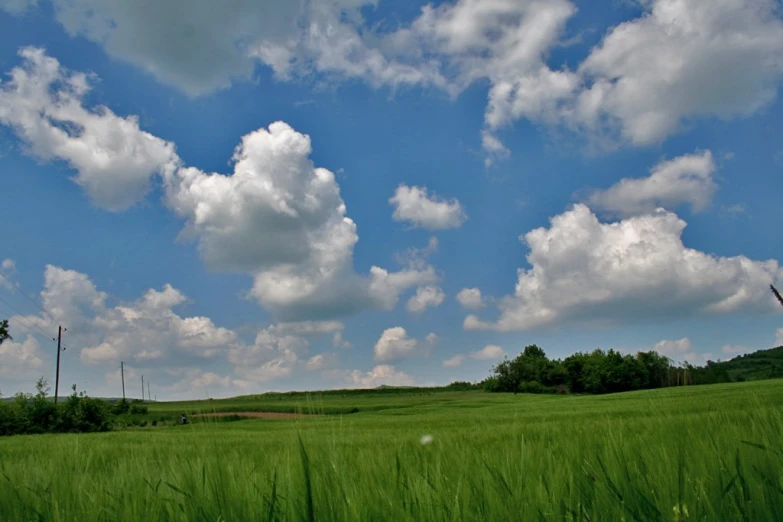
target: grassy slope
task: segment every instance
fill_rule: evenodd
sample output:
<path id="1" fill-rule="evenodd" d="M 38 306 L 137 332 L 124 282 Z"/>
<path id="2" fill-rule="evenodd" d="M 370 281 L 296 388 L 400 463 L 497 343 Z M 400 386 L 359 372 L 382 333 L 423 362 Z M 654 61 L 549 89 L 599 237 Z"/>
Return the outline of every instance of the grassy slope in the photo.
<path id="1" fill-rule="evenodd" d="M 741 376 L 747 380 L 756 380 L 767 379 L 777 377 L 783 377 L 783 346 L 766 350 L 760 350 L 744 356 L 740 356 L 730 360 L 717 363 L 718 366 L 726 369 L 733 380 Z"/>
<path id="2" fill-rule="evenodd" d="M 399 408 L 408 408 L 423 404 L 437 405 L 451 403 L 466 397 L 476 398 L 478 394 L 486 396 L 483 392 L 450 392 L 442 388 L 422 389 L 380 390 L 346 390 L 306 393 L 302 392 L 238 397 L 229 399 L 158 403 L 148 404 L 150 414 L 186 413 L 243 412 L 253 411 L 330 414 L 345 414 L 378 411 Z"/>
<path id="3" fill-rule="evenodd" d="M 688 520 L 778 520 L 783 510 L 783 455 L 742 442 L 746 441 L 780 450 L 783 427 L 783 380 L 670 389 L 595 397 L 487 395 L 481 392 L 321 397 L 323 409 L 353 406 L 377 410 L 299 420 L 254 420 L 91 435 L 18 437 L 0 440 L 0 511 L 7 520 L 322 520 L 611 520 L 676 520 L 675 508 L 687 505 Z M 423 447 L 418 441 L 423 434 L 433 435 L 434 443 Z M 252 399 L 234 400 L 244 408 L 252 407 Z M 298 404 L 295 397 L 279 401 L 283 405 Z"/>

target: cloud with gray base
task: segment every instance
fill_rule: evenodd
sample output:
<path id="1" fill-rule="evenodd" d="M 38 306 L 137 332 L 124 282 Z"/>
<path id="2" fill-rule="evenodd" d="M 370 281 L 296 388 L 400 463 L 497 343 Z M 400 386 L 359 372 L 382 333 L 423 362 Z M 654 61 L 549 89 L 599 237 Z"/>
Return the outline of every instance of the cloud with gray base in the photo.
<path id="1" fill-rule="evenodd" d="M 442 362 L 442 366 L 448 368 L 455 368 L 460 366 L 469 358 L 482 361 L 497 359 L 500 359 L 506 356 L 505 350 L 499 346 L 490 344 L 485 346 L 481 349 L 473 352 L 467 355 L 461 354 L 456 355 Z"/>
<path id="2" fill-rule="evenodd" d="M 708 207 L 717 189 L 713 176 L 716 167 L 710 151 L 685 155 L 666 161 L 661 162 L 651 169 L 650 176 L 645 178 L 624 178 L 608 189 L 591 193 L 586 201 L 591 208 L 622 217 L 637 215 L 653 212 L 657 208 L 665 208 L 673 211 L 683 204 L 690 204 L 694 212 L 700 212 Z"/>
<path id="3" fill-rule="evenodd" d="M 428 356 L 438 342 L 438 336 L 433 333 L 428 334 L 423 342 L 409 336 L 406 330 L 402 327 L 394 327 L 385 329 L 376 343 L 374 349 L 375 360 L 379 362 L 390 362 L 415 357 Z"/>
<path id="4" fill-rule="evenodd" d="M 389 203 L 394 207 L 393 220 L 403 222 L 408 222 L 413 228 L 424 228 L 430 230 L 439 230 L 453 228 L 458 228 L 466 221 L 467 217 L 460 203 L 457 199 L 446 200 L 435 195 L 429 196 L 427 188 L 415 186 L 410 187 L 401 183 L 396 190 L 394 196 L 389 199 Z"/>
<path id="5" fill-rule="evenodd" d="M 78 174 L 72 179 L 85 190 L 93 203 L 108 210 L 117 211 L 124 210 L 141 200 L 149 190 L 151 176 L 174 170 L 179 162 L 172 144 L 141 130 L 135 116 L 120 117 L 104 106 L 91 109 L 85 108 L 82 101 L 91 88 L 89 75 L 64 69 L 57 60 L 48 56 L 43 49 L 27 47 L 18 52 L 24 63 L 10 72 L 10 80 L 0 84 L 0 124 L 10 127 L 24 143 L 27 153 L 43 161 L 64 160 Z"/>
<path id="6" fill-rule="evenodd" d="M 135 117 L 120 117 L 107 108 L 87 109 L 83 99 L 91 84 L 88 75 L 68 71 L 41 49 L 25 48 L 19 51 L 24 64 L 11 70 L 11 81 L 0 85 L 0 124 L 9 125 L 28 146 L 28 152 L 38 158 L 66 160 L 77 173 L 73 180 L 84 188 L 93 203 L 109 210 L 123 210 L 144 198 L 155 175 L 163 180 L 166 205 L 186 223 L 180 238 L 194 240 L 205 263 L 214 270 L 244 272 L 254 279 L 248 294 L 282 321 L 331 320 L 367 309 L 390 310 L 396 305 L 402 293 L 415 287 L 437 283 L 440 278 L 431 265 L 419 262 L 394 272 L 373 265 L 368 274 L 357 274 L 353 267 L 353 249 L 359 238 L 356 224 L 349 218 L 334 173 L 311 163 L 311 139 L 282 121 L 244 135 L 232 158 L 234 171 L 231 175 L 209 173 L 183 165 L 173 145 L 141 130 Z"/>
<path id="7" fill-rule="evenodd" d="M 216 14 L 210 2 L 200 0 L 190 3 L 187 10 L 144 2 L 128 3 L 118 0 L 67 0 L 55 3 L 55 16 L 70 35 L 84 37 L 103 47 L 109 55 L 131 63 L 194 97 L 250 78 L 255 62 L 267 64 L 282 81 L 318 75 L 328 80 L 361 79 L 376 88 L 414 86 L 439 88 L 454 98 L 474 82 L 487 81 L 489 86 L 481 139 L 489 164 L 510 154 L 497 133 L 521 118 L 586 134 L 593 142 L 644 146 L 659 142 L 699 118 L 716 117 L 723 119 L 750 115 L 773 100 L 783 72 L 783 25 L 773 2 L 766 0 L 650 0 L 641 3 L 641 15 L 610 28 L 575 69 L 546 63 L 552 50 L 567 38 L 565 27 L 578 9 L 568 0 L 461 0 L 425 5 L 414 19 L 385 32 L 366 24 L 360 9 L 378 4 L 378 0 L 229 1 Z M 4 10 L 21 13 L 34 1 L 4 0 Z"/>
<path id="8" fill-rule="evenodd" d="M 689 248 L 682 243 L 682 235 L 687 223 L 674 214 L 663 209 L 615 222 L 602 222 L 582 203 L 550 219 L 550 226 L 532 230 L 520 238 L 530 249 L 526 259 L 530 268 L 519 268 L 515 292 L 498 300 L 499 318 L 494 321 L 481 320 L 477 315 L 467 315 L 463 325 L 465 329 L 516 331 L 572 322 L 609 323 L 673 318 L 707 314 L 721 314 L 739 311 L 768 310 L 773 303 L 768 284 L 783 281 L 783 270 L 776 260 L 755 261 L 743 256 L 716 256 Z"/>

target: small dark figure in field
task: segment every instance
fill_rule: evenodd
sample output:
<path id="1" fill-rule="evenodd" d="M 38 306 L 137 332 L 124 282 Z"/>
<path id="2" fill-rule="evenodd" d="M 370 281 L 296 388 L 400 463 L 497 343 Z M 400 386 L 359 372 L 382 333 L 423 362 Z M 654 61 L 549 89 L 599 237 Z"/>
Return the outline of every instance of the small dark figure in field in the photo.
<path id="1" fill-rule="evenodd" d="M 184 425 L 188 422 L 187 418 L 185 414 L 181 414 L 180 417 L 180 425 Z"/>

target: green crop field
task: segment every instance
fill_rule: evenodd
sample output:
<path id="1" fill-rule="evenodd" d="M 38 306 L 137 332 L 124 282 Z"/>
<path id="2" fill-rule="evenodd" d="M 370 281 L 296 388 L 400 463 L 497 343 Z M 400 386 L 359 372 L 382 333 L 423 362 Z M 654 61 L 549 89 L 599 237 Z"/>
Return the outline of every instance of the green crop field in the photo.
<path id="1" fill-rule="evenodd" d="M 773 521 L 783 519 L 783 380 L 673 388 L 602 396 L 551 396 L 488 394 L 481 391 L 300 395 L 152 405 L 149 416 L 202 411 L 318 411 L 328 414 L 299 419 L 202 422 L 187 425 L 117 431 L 103 434 L 19 436 L 0 439 L 0 518 L 4 521 L 129 521 L 162 520 L 193 521 L 328 520 L 515 521 L 575 520 L 592 521 Z"/>

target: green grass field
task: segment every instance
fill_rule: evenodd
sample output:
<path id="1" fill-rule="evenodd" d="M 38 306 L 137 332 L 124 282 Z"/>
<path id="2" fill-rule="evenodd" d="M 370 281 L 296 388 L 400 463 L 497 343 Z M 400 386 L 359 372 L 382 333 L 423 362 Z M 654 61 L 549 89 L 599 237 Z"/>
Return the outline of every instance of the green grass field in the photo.
<path id="1" fill-rule="evenodd" d="M 603 396 L 560 396 L 506 395 L 469 392 L 300 395 L 191 403 L 154 404 L 150 415 L 202 411 L 284 411 L 359 412 L 290 420 L 241 420 L 85 435 L 51 435 L 12 437 L 0 440 L 0 521 L 134 521 L 151 520 L 204 521 L 312 520 L 531 521 L 558 520 L 613 521 L 697 520 L 754 522 L 783 520 L 783 380 L 772 380 L 722 385 L 685 387 Z M 424 435 L 433 437 L 430 444 L 420 444 Z"/>

